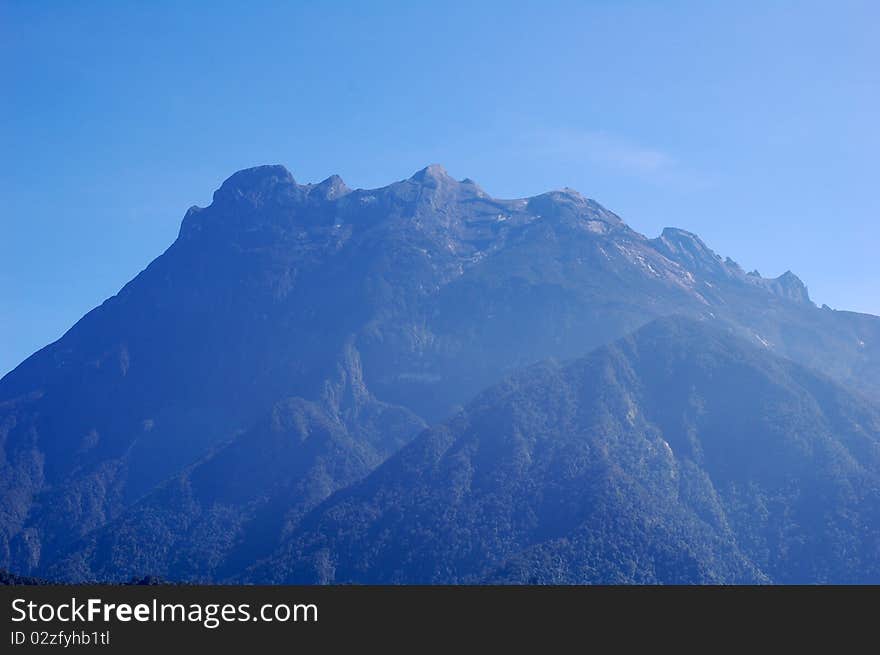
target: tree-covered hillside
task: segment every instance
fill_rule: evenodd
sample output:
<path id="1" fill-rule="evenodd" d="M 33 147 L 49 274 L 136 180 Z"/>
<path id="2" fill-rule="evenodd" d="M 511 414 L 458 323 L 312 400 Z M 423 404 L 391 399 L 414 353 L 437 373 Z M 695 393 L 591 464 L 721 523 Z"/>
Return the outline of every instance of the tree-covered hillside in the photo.
<path id="1" fill-rule="evenodd" d="M 277 554 L 246 575 L 252 579 L 302 583 L 787 583 L 860 583 L 880 581 L 880 411 L 864 398 L 797 364 L 771 355 L 710 323 L 674 318 L 660 320 L 613 344 L 567 365 L 544 364 L 527 370 L 484 393 L 451 420 L 428 431 L 360 483 L 333 496 L 307 518 Z"/>

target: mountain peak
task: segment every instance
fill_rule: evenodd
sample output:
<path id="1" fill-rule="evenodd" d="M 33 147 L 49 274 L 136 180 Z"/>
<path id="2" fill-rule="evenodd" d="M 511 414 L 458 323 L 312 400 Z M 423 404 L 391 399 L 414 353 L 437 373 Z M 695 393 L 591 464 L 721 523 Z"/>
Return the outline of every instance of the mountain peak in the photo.
<path id="1" fill-rule="evenodd" d="M 665 227 L 662 232 L 660 237 L 651 241 L 655 248 L 669 259 L 678 263 L 693 271 L 699 271 L 706 274 L 726 276 L 729 272 L 727 266 L 717 254 L 712 250 L 694 233 L 679 228 Z"/>
<path id="2" fill-rule="evenodd" d="M 798 302 L 810 302 L 808 290 L 806 286 L 799 277 L 789 270 L 773 280 L 774 291 L 779 295 Z"/>
<path id="3" fill-rule="evenodd" d="M 299 187 L 288 169 L 282 165 L 264 165 L 241 170 L 235 173 L 226 180 L 214 194 L 214 202 L 234 202 L 244 201 L 252 205 L 261 204 L 266 198 L 274 196 L 280 189 L 289 192 Z"/>
<path id="4" fill-rule="evenodd" d="M 223 182 L 219 190 L 232 189 L 246 190 L 278 182 L 296 184 L 294 177 L 285 166 L 278 164 L 272 165 L 262 165 L 240 170 L 233 174 Z"/>
<path id="5" fill-rule="evenodd" d="M 409 180 L 421 183 L 433 181 L 441 181 L 452 180 L 443 166 L 436 164 L 431 164 L 416 172 Z"/>
<path id="6" fill-rule="evenodd" d="M 547 192 L 527 199 L 527 206 L 530 211 L 542 217 L 559 219 L 579 224 L 586 220 L 591 221 L 601 221 L 612 226 L 619 226 L 624 225 L 622 219 L 596 202 L 584 196 L 574 189 L 567 187 Z"/>
<path id="7" fill-rule="evenodd" d="M 309 192 L 310 196 L 316 194 L 320 197 L 328 200 L 332 200 L 342 196 L 350 192 L 350 189 L 339 175 L 334 174 L 317 184 L 311 186 Z"/>

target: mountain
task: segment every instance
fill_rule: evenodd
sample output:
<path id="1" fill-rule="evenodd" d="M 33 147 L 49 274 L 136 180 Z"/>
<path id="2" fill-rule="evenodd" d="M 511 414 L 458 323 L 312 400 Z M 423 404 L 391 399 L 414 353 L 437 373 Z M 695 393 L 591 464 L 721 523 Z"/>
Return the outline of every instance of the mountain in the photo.
<path id="1" fill-rule="evenodd" d="M 674 314 L 711 318 L 765 350 L 798 361 L 874 398 L 880 398 L 880 318 L 816 308 L 796 275 L 765 279 L 717 256 L 692 233 L 668 228 L 656 240 L 644 237 L 597 203 L 568 188 L 518 200 L 495 200 L 471 180 L 456 181 L 437 165 L 378 190 L 350 189 L 336 175 L 318 184 L 299 184 L 282 166 L 263 166 L 236 173 L 222 184 L 209 207 L 188 210 L 175 243 L 119 292 L 82 318 L 61 339 L 38 352 L 0 380 L 0 565 L 23 575 L 43 575 L 63 565 L 70 576 L 160 574 L 171 579 L 207 579 L 227 575 L 295 531 L 298 520 L 331 493 L 359 479 L 430 424 L 450 416 L 477 393 L 523 367 L 548 358 L 570 359 L 607 344 L 659 317 Z M 105 525 L 119 530 L 108 542 Z"/>
<path id="2" fill-rule="evenodd" d="M 538 364 L 480 395 L 455 417 L 423 434 L 361 482 L 336 494 L 310 514 L 274 556 L 254 567 L 247 577 L 271 582 L 396 584 L 501 583 L 600 584 L 860 583 L 880 581 L 880 409 L 826 377 L 746 342 L 710 321 L 666 317 L 571 364 Z"/>

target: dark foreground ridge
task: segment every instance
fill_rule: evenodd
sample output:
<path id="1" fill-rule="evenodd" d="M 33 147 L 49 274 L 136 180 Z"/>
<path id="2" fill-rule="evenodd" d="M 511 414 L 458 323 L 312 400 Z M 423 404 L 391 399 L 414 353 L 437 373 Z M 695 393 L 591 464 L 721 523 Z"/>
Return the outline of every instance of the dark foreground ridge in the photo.
<path id="1" fill-rule="evenodd" d="M 880 410 L 826 378 L 744 341 L 709 321 L 676 318 L 657 320 L 632 335 L 567 365 L 547 363 L 532 367 L 484 393 L 454 418 L 422 435 L 360 483 L 335 495 L 305 519 L 277 554 L 255 570 L 255 576 L 275 582 L 401 584 L 497 583 L 532 584 L 675 584 L 880 583 L 880 558 L 876 547 L 880 533 Z"/>

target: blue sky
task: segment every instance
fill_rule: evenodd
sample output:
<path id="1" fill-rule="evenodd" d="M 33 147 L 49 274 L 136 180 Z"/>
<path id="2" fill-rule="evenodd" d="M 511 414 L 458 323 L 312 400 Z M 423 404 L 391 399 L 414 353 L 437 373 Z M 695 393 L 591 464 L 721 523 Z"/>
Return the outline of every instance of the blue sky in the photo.
<path id="1" fill-rule="evenodd" d="M 791 269 L 801 276 L 819 304 L 880 314 L 878 154 L 880 150 L 880 2 L 516 2 L 60 3 L 0 1 L 0 317 L 0 375 L 61 334 L 83 314 L 112 294 L 173 242 L 186 208 L 209 203 L 213 190 L 235 170 L 261 163 L 284 163 L 302 183 L 339 173 L 351 187 L 374 187 L 404 178 L 430 162 L 441 162 L 453 176 L 474 178 L 492 195 L 512 198 L 570 185 L 620 214 L 631 226 L 652 237 L 667 225 L 696 231 L 716 250 L 769 277 Z"/>

